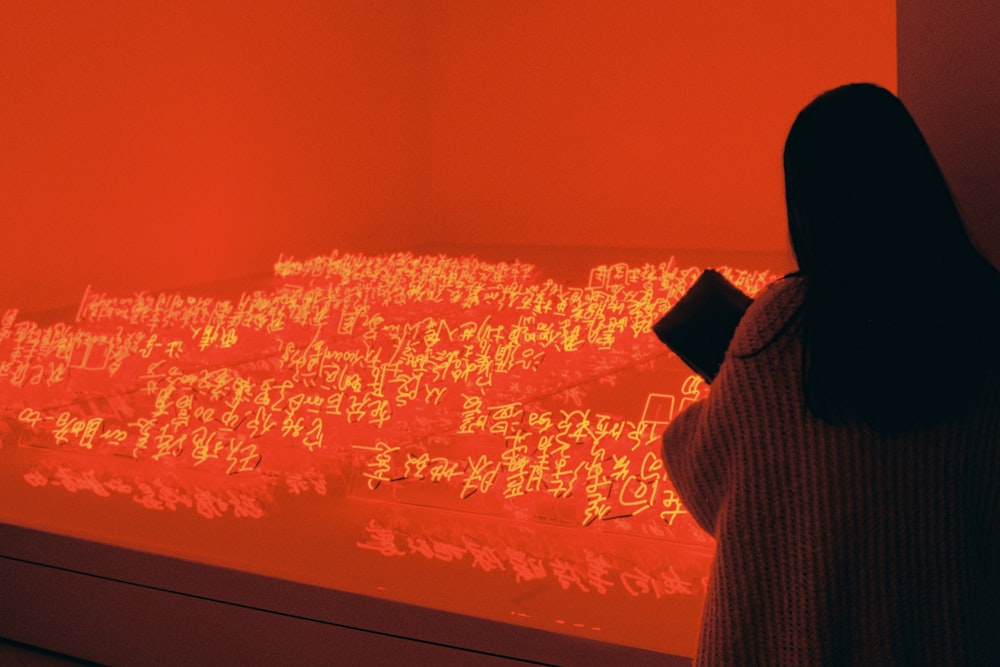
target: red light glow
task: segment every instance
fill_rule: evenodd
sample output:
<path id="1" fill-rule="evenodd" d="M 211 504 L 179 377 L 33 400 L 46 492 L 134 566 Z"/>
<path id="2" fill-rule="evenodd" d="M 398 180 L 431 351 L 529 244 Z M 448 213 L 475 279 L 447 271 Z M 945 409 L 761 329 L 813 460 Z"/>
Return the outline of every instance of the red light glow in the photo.
<path id="1" fill-rule="evenodd" d="M 702 601 L 712 543 L 688 515 L 665 474 L 657 438 L 671 418 L 708 388 L 651 334 L 651 324 L 685 292 L 701 269 L 675 260 L 598 264 L 559 280 L 532 263 L 406 253 L 369 256 L 336 252 L 303 260 L 281 257 L 271 278 L 248 283 L 237 296 L 174 292 L 113 295 L 90 286 L 65 320 L 42 324 L 7 310 L 0 329 L 1 470 L 21 483 L 6 487 L 8 520 L 170 553 L 176 551 L 266 574 L 343 587 L 347 572 L 362 592 L 479 614 L 494 612 L 424 588 L 428 572 L 454 583 L 487 576 L 498 590 L 544 586 L 548 602 L 518 606 L 512 620 L 545 628 L 563 618 L 562 631 L 603 634 L 613 641 L 637 643 L 617 624 L 592 609 L 570 620 L 550 600 L 567 595 L 657 604 L 688 597 L 696 610 Z M 756 293 L 777 276 L 771 269 L 721 267 L 719 271 L 750 294 Z M 185 526 L 183 547 L 151 523 L 128 517 L 147 512 Z M 336 539 L 340 570 L 321 572 L 303 563 L 328 551 L 327 539 Z M 404 563 L 405 580 L 387 581 L 375 558 Z M 274 535 L 294 531 L 303 553 L 290 560 Z M 225 546 L 207 534 L 242 535 L 253 547 Z M 339 526 L 321 538 L 317 531 L 335 514 Z M 94 499 L 109 509 L 93 515 Z"/>
<path id="2" fill-rule="evenodd" d="M 684 292 L 698 272 L 669 263 L 593 267 L 583 286 L 569 286 L 545 277 L 530 263 L 487 263 L 472 257 L 422 256 L 405 253 L 374 257 L 336 253 L 306 260 L 279 259 L 271 286 L 242 293 L 238 299 L 168 293 L 113 296 L 87 288 L 73 321 L 41 326 L 7 311 L 0 334 L 6 430 L 22 446 L 144 461 L 179 476 L 193 470 L 225 478 L 266 477 L 305 491 L 304 475 L 336 475 L 347 480 L 351 495 L 581 525 L 651 516 L 669 530 L 684 513 L 667 482 L 656 444 L 663 427 L 704 389 L 699 379 L 680 368 L 649 334 L 650 323 Z M 60 465 L 51 473 L 31 469 L 24 478 L 36 487 L 47 481 L 69 488 L 109 488 L 89 470 L 77 481 Z M 177 504 L 212 515 L 184 493 L 159 491 L 178 500 L 155 500 L 150 485 L 136 480 L 136 502 L 151 507 Z M 774 278 L 770 271 L 722 270 L 750 294 Z M 237 504 L 232 498 L 209 505 Z"/>
<path id="3" fill-rule="evenodd" d="M 0 11 L 3 163 L 6 272 L 0 287 L 0 521 L 42 532 L 465 615 L 679 655 L 693 655 L 713 543 L 686 512 L 660 462 L 658 436 L 675 415 L 709 388 L 656 340 L 650 327 L 710 265 L 751 296 L 789 268 L 780 173 L 780 146 L 796 112 L 820 91 L 856 79 L 896 88 L 895 2 L 860 0 L 715 5 L 637 0 L 625 11 L 609 2 L 262 2 L 251 3 L 7 2 Z"/>

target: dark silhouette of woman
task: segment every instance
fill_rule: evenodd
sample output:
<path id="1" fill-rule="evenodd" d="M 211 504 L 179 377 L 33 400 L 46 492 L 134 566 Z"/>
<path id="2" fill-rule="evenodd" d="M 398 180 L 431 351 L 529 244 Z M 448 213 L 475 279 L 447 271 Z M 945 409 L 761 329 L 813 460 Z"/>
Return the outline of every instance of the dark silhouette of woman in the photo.
<path id="1" fill-rule="evenodd" d="M 960 214 L 931 151 L 905 106 L 889 91 L 871 84 L 850 84 L 822 94 L 800 112 L 789 133 L 783 154 L 790 239 L 800 271 L 774 283 L 750 307 L 737 329 L 709 395 L 677 417 L 662 437 L 668 473 L 693 517 L 718 539 L 698 648 L 697 664 L 828 665 L 1000 665 L 1000 273 L 978 254 L 965 233 Z"/>

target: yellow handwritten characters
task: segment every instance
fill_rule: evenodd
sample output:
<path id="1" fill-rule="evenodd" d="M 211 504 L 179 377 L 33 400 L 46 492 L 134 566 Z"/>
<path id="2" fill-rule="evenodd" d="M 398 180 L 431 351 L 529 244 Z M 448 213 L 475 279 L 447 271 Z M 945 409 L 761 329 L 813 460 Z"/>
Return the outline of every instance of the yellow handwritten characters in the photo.
<path id="1" fill-rule="evenodd" d="M 671 259 L 657 263 L 599 265 L 573 283 L 552 280 L 532 264 L 402 252 L 373 256 L 335 251 L 312 258 L 278 257 L 272 279 L 232 298 L 173 292 L 114 295 L 87 287 L 72 321 L 42 326 L 9 309 L 0 314 L 0 395 L 4 427 L 43 448 L 72 449 L 82 456 L 128 456 L 164 470 L 190 470 L 222 480 L 268 479 L 299 496 L 315 486 L 304 473 L 317 465 L 362 482 L 360 491 L 389 502 L 391 483 L 420 484 L 444 506 L 483 496 L 529 520 L 553 505 L 582 525 L 636 519 L 674 526 L 686 513 L 670 486 L 655 451 L 659 434 L 678 412 L 708 391 L 698 377 L 633 389 L 635 375 L 657 375 L 671 361 L 650 332 L 651 323 L 682 295 L 700 271 Z M 148 479 L 134 489 L 135 502 L 156 510 L 184 507 L 207 517 L 258 515 L 259 502 L 225 492 L 187 493 L 190 505 Z M 773 277 L 767 272 L 723 267 L 723 274 L 751 294 Z M 549 564 L 496 552 L 524 581 L 539 575 Z M 581 578 L 589 591 L 607 590 L 613 577 Z"/>
<path id="2" fill-rule="evenodd" d="M 367 481 L 368 488 L 372 490 L 376 489 L 383 483 L 392 481 L 397 478 L 392 475 L 393 461 L 393 453 L 400 451 L 400 446 L 393 447 L 382 441 L 378 441 L 372 446 L 355 445 L 354 450 L 374 452 L 374 459 L 367 464 L 367 469 L 363 474 Z"/>

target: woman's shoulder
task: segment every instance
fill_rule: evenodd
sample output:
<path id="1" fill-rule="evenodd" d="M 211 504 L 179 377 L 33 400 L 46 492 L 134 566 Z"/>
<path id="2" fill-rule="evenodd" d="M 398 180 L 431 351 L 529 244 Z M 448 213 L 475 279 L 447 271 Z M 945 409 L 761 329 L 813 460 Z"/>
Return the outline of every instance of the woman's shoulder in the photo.
<path id="1" fill-rule="evenodd" d="M 805 291 L 804 278 L 793 274 L 784 277 L 772 283 L 757 296 L 741 320 L 730 345 L 730 352 L 736 356 L 750 356 L 758 353 L 773 342 L 793 324 L 796 314 L 802 303 Z"/>

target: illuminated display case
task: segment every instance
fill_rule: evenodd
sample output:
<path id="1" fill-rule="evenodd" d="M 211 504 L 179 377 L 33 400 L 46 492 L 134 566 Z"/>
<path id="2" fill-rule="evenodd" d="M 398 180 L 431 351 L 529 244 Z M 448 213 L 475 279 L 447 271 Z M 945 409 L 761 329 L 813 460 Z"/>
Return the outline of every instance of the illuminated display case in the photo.
<path id="1" fill-rule="evenodd" d="M 650 327 L 711 266 L 751 296 L 788 269 L 779 152 L 795 113 L 819 92 L 849 80 L 868 80 L 896 88 L 895 2 L 863 0 L 714 5 L 668 2 L 487 2 L 220 2 L 182 3 L 7 2 L 0 9 L 0 59 L 4 64 L 0 132 L 5 258 L 0 294 L 0 637 L 108 664 L 640 664 L 687 663 L 694 650 L 713 546 L 682 506 L 660 462 L 659 435 L 676 413 L 709 389 L 655 338 Z"/>
<path id="2" fill-rule="evenodd" d="M 671 307 L 709 263 L 752 296 L 784 270 L 780 257 L 731 254 L 729 258 L 603 251 L 578 252 L 548 249 L 481 251 L 369 255 L 342 253 L 276 260 L 273 276 L 186 291 L 117 295 L 86 289 L 76 310 L 42 323 L 9 309 L 0 330 L 0 374 L 3 410 L 0 464 L 5 560 L 13 580 L 27 581 L 42 572 L 170 593 L 247 613 L 245 609 L 462 652 L 558 663 L 578 650 L 620 652 L 634 659 L 692 655 L 713 545 L 683 509 L 662 467 L 658 436 L 676 413 L 708 388 L 655 338 L 651 323 Z M 114 595 L 95 612 L 113 625 L 138 612 L 117 606 Z M 38 594 L 39 614 L 53 614 L 65 589 Z M 113 547 L 126 572 L 110 571 L 88 549 L 103 553 Z M 51 627 L 89 625 L 67 604 L 68 618 Z M 148 611 L 164 627 L 194 620 L 192 611 L 165 620 Z M 357 610 L 380 604 L 395 608 L 367 620 Z M 324 592 L 341 602 L 298 608 Z M 221 584 L 236 573 L 267 583 Z M 429 612 L 453 619 L 427 630 Z M 191 579 L 176 580 L 178 563 L 194 568 Z M 512 627 L 535 638 L 505 641 Z M 13 635 L 31 641 L 37 623 Z M 289 589 L 258 599 L 255 590 Z"/>

